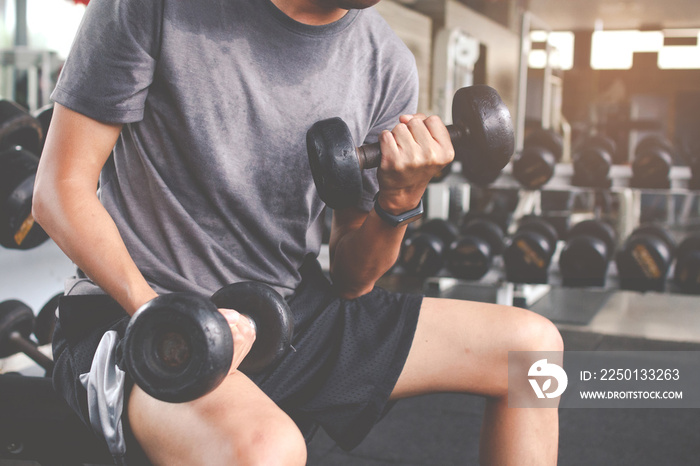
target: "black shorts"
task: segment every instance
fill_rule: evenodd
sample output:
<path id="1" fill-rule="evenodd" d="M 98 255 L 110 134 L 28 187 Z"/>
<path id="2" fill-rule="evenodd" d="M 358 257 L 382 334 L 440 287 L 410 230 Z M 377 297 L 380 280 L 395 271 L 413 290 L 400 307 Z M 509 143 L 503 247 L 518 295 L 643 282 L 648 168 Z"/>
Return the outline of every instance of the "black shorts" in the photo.
<path id="1" fill-rule="evenodd" d="M 288 300 L 294 319 L 293 350 L 288 351 L 279 363 L 261 373 L 246 374 L 295 421 L 308 441 L 318 426 L 323 427 L 330 437 L 347 451 L 358 445 L 388 408 L 389 397 L 402 370 L 412 343 L 423 296 L 392 293 L 378 287 L 364 296 L 351 300 L 338 298 L 315 258 L 306 261 L 302 269 L 302 284 Z M 53 375 L 55 388 L 89 426 L 87 393 L 79 379 L 81 374 L 89 372 L 94 353 L 104 333 L 112 329 L 122 338 L 129 317 L 114 301 L 105 296 L 67 296 L 60 302 L 58 323 L 54 335 L 54 356 L 56 363 Z M 142 455 L 128 429 L 128 419 L 124 426 L 129 463 Z M 127 377 L 126 392 L 132 386 Z"/>

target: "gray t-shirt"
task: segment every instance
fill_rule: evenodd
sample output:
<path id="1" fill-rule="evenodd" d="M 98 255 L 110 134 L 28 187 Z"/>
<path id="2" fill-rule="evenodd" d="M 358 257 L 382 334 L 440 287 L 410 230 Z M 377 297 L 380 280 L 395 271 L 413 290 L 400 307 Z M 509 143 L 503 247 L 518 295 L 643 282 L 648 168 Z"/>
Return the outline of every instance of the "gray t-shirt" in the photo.
<path id="1" fill-rule="evenodd" d="M 293 21 L 268 0 L 91 0 L 52 98 L 58 103 L 100 121 L 126 124 L 101 177 L 99 197 L 113 218 L 134 261 L 156 292 L 189 290 L 209 294 L 227 283 L 251 279 L 271 285 L 288 296 L 301 281 L 298 270 L 306 254 L 319 254 L 323 204 L 315 191 L 306 153 L 305 132 L 316 121 L 338 115 L 348 123 L 356 144 L 376 140 L 381 130 L 394 127 L 400 114 L 416 111 L 418 81 L 413 56 L 374 9 L 349 11 L 342 19 L 324 26 L 310 26 Z M 367 189 L 359 207 L 368 211 L 377 186 L 375 169 L 365 174 Z M 73 293 L 89 292 L 88 287 L 80 286 Z"/>

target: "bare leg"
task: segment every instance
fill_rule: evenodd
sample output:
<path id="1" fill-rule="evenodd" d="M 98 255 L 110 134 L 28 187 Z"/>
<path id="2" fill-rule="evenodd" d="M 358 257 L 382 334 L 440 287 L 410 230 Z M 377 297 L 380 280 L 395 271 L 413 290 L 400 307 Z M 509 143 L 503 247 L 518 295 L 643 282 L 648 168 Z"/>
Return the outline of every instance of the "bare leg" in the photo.
<path id="1" fill-rule="evenodd" d="M 393 399 L 434 392 L 461 392 L 487 396 L 487 402 L 482 429 L 480 458 L 483 464 L 511 465 L 539 465 L 556 464 L 558 437 L 558 409 L 528 408 L 507 408 L 508 374 L 508 351 L 564 351 L 561 337 L 555 326 L 545 318 L 523 309 L 488 304 L 451 300 L 425 298 L 422 306 L 414 341 L 403 371 L 392 394 Z"/>
<path id="2" fill-rule="evenodd" d="M 306 447 L 303 437 L 293 421 L 244 375 L 237 372 L 228 376 L 223 383 L 212 392 L 199 399 L 187 403 L 177 404 L 166 403 L 151 398 L 135 385 L 128 403 L 128 412 L 130 424 L 136 438 L 152 462 L 157 465 L 304 465 L 306 461 Z"/>

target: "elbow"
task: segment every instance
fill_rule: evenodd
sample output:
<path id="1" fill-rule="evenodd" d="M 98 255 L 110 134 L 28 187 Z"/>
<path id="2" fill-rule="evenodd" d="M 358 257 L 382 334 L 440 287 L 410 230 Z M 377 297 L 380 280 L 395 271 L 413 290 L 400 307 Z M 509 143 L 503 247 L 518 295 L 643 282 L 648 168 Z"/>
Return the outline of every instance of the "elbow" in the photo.
<path id="1" fill-rule="evenodd" d="M 374 282 L 370 283 L 364 283 L 360 281 L 351 280 L 347 277 L 345 277 L 341 274 L 336 273 L 331 269 L 330 274 L 335 292 L 340 298 L 348 300 L 355 299 L 368 293 L 374 289 Z"/>
<path id="2" fill-rule="evenodd" d="M 49 205 L 49 198 L 50 198 L 47 187 L 45 186 L 45 182 L 41 182 L 39 176 L 36 177 L 32 195 L 32 200 L 31 213 L 34 220 L 42 226 L 42 228 L 46 229 L 45 224 L 48 220 L 51 209 Z"/>

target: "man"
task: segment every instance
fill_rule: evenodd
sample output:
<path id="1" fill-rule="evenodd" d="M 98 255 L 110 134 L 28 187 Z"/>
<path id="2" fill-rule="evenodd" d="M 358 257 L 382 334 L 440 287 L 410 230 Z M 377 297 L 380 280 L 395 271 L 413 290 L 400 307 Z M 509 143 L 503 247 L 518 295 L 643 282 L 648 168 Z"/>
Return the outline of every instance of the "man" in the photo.
<path id="1" fill-rule="evenodd" d="M 506 402 L 508 350 L 561 350 L 561 339 L 553 324 L 536 315 L 516 308 L 388 293 L 373 286 L 395 261 L 405 229 L 385 219 L 416 208 L 431 177 L 452 160 L 454 150 L 441 120 L 416 114 L 417 76 L 412 56 L 370 6 L 377 0 L 92 0 L 53 97 L 57 105 L 36 181 L 34 216 L 85 275 L 69 282 L 60 309 L 54 347 L 56 388 L 107 443 L 117 462 L 136 462 L 139 445 L 154 464 L 305 464 L 305 438 L 320 424 L 344 449 L 356 446 L 386 409 L 387 401 L 435 391 L 467 392 L 488 396 L 480 453 L 485 464 L 550 464 L 556 462 L 558 421 L 555 409 L 509 409 Z M 250 325 L 233 310 L 221 310 L 230 322 L 236 348 L 231 373 L 217 389 L 197 400 L 176 405 L 155 400 L 130 383 L 118 366 L 118 343 L 130 314 L 161 292 L 194 291 L 209 295 L 227 283 L 253 279 L 272 285 L 287 298 L 295 317 L 294 347 L 279 364 L 258 374 L 244 374 L 235 370 L 255 339 Z M 306 157 L 304 135 L 313 122 L 334 116 L 346 119 L 357 142 L 379 140 L 384 154 L 378 171 L 364 173 L 366 192 L 358 206 L 334 212 L 330 246 L 332 285 L 326 281 L 315 260 L 319 248 L 322 204 L 316 193 Z"/>

